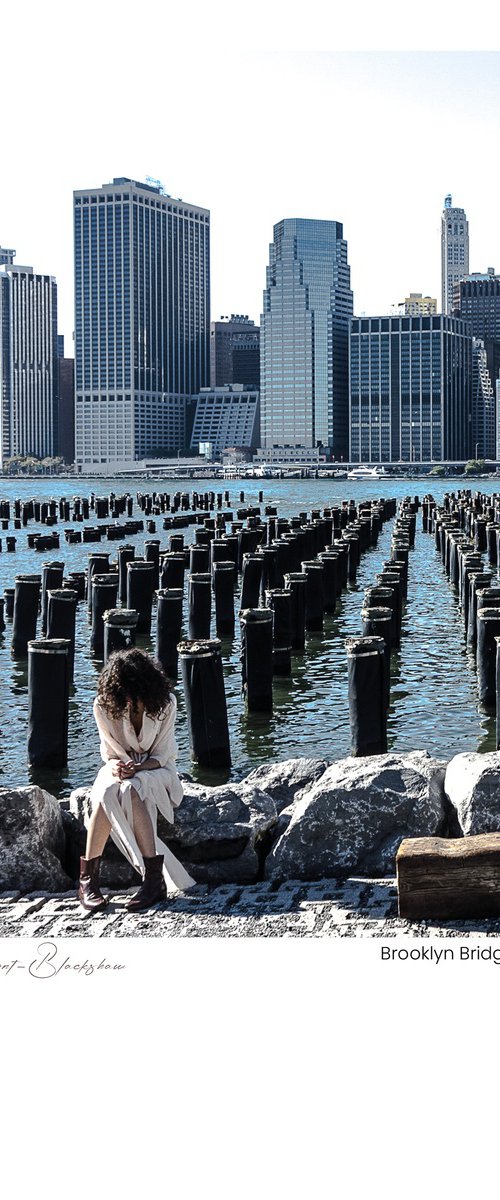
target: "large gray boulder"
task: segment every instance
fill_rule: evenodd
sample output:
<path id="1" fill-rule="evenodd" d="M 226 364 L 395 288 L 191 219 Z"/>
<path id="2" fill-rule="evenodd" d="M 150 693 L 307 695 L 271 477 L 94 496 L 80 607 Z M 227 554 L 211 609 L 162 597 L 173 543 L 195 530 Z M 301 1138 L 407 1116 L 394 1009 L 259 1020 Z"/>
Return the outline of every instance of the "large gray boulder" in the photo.
<path id="1" fill-rule="evenodd" d="M 270 879 L 297 878 L 311 880 L 335 876 L 354 871 L 368 875 L 394 874 L 396 850 L 404 837 L 431 836 L 442 833 L 446 818 L 443 785 L 444 768 L 423 750 L 405 754 L 391 753 L 361 758 L 349 757 L 332 764 L 308 790 L 302 792 L 291 807 L 290 820 L 267 856 L 265 874 Z"/>
<path id="2" fill-rule="evenodd" d="M 230 882 L 245 884 L 256 881 L 259 876 L 262 858 L 270 842 L 277 819 L 276 805 L 264 791 L 243 781 L 237 784 L 230 783 L 212 788 L 192 783 L 186 784 L 182 803 L 175 813 L 175 825 L 170 827 L 160 816 L 158 823 L 158 832 L 174 854 L 179 858 L 196 881 L 215 885 Z"/>
<path id="3" fill-rule="evenodd" d="M 446 769 L 444 788 L 447 796 L 457 813 L 460 828 L 464 835 L 470 835 L 500 831 L 500 752 L 480 753 L 465 752 L 457 755 L 451 760 Z"/>
<path id="4" fill-rule="evenodd" d="M 301 757 L 262 765 L 251 772 L 244 780 L 247 785 L 258 787 L 269 795 L 274 802 L 278 813 L 288 808 L 289 805 L 322 776 L 329 765 L 328 761 Z"/>
<path id="5" fill-rule="evenodd" d="M 170 825 L 159 813 L 158 820 L 158 834 L 197 882 L 215 885 L 231 882 L 243 884 L 257 881 L 261 870 L 261 859 L 271 841 L 277 818 L 275 803 L 265 792 L 244 782 L 214 787 L 204 787 L 190 781 L 184 783 L 184 797 L 175 814 L 175 823 Z M 109 839 L 101 867 L 101 880 L 107 887 L 124 887 L 137 880 L 137 875 Z M 70 811 L 82 830 L 90 815 L 89 801 L 90 789 L 79 788 L 70 795 Z"/>
<path id="6" fill-rule="evenodd" d="M 0 891 L 15 889 L 23 893 L 35 891 L 61 892 L 70 889 L 72 884 L 62 865 L 65 855 L 65 839 L 61 812 L 57 800 L 49 793 L 33 785 L 17 788 L 0 788 Z"/>

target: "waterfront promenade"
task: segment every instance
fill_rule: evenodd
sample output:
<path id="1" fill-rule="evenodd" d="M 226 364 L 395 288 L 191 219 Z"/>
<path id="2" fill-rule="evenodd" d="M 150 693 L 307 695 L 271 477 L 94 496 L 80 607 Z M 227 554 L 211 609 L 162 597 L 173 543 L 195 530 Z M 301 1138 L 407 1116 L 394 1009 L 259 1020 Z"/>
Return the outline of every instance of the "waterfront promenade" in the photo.
<path id="1" fill-rule="evenodd" d="M 500 919 L 446 922 L 410 922 L 398 918 L 396 884 L 393 878 L 371 880 L 354 877 L 340 882 L 332 879 L 311 883 L 289 881 L 278 886 L 265 882 L 245 887 L 230 885 L 213 888 L 199 885 L 184 895 L 171 899 L 144 913 L 130 914 L 125 911 L 126 892 L 110 894 L 110 905 L 103 913 L 93 916 L 83 914 L 73 892 L 57 895 L 37 893 L 21 897 L 15 893 L 0 893 L 0 937 L 46 938 L 206 937 L 233 938 L 281 937 L 409 939 L 439 937 L 497 938 L 500 934 Z"/>

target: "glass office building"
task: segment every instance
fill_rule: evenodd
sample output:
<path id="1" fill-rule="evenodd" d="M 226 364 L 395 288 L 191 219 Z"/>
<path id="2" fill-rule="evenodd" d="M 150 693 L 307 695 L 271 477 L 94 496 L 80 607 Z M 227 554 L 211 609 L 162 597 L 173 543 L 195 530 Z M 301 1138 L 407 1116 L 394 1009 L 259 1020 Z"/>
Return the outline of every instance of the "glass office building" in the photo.
<path id="1" fill-rule="evenodd" d="M 261 326 L 261 426 L 263 447 L 283 446 L 330 447 L 335 458 L 346 457 L 348 452 L 348 352 L 349 320 L 354 310 L 347 253 L 342 224 L 335 221 L 287 219 L 276 224 L 267 270 Z"/>
<path id="2" fill-rule="evenodd" d="M 85 467 L 171 454 L 186 447 L 186 400 L 210 382 L 210 308 L 209 211 L 166 195 L 162 188 L 120 177 L 100 188 L 74 192 L 75 306 L 75 426 L 76 462 Z"/>
<path id="3" fill-rule="evenodd" d="M 354 318 L 351 322 L 350 341 L 350 460 L 361 463 L 455 461 L 468 460 L 472 449 L 472 340 L 467 323 L 459 319 L 438 315 L 431 316 Z"/>
<path id="4" fill-rule="evenodd" d="M 35 273 L 31 266 L 13 266 L 14 252 L 10 252 L 10 260 L 4 261 L 0 269 L 0 395 L 2 407 L 0 429 L 0 461 L 15 455 L 43 458 L 56 454 L 58 447 L 58 366 L 57 343 L 57 285 L 54 277 Z"/>

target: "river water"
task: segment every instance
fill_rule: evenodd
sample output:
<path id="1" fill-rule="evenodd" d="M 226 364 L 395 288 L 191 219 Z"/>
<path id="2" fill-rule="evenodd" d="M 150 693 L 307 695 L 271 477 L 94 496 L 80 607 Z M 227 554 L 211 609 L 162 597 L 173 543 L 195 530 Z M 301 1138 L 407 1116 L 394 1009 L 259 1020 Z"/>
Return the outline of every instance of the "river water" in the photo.
<path id="1" fill-rule="evenodd" d="M 410 554 L 408 594 L 400 649 L 392 654 L 391 698 L 388 720 L 388 748 L 403 751 L 422 747 L 443 761 L 462 750 L 484 751 L 495 749 L 495 718 L 482 711 L 478 701 L 474 659 L 466 648 L 457 600 L 449 585 L 432 537 L 423 533 L 419 511 L 415 549 Z M 326 616 L 323 634 L 307 634 L 305 654 L 294 656 L 291 679 L 275 679 L 273 716 L 248 715 L 241 694 L 239 627 L 236 620 L 235 637 L 222 643 L 232 760 L 231 777 L 236 780 L 261 763 L 296 756 L 341 758 L 350 752 L 345 638 L 361 634 L 361 611 L 364 589 L 372 585 L 389 553 L 394 520 L 387 521 L 377 544 L 363 554 L 356 583 L 344 591 L 335 616 Z M 86 604 L 78 604 L 74 686 L 70 698 L 68 766 L 61 771 L 32 770 L 27 761 L 27 662 L 11 660 L 11 623 L 0 637 L 0 782 L 3 786 L 37 782 L 62 799 L 75 787 L 90 784 L 101 762 L 91 707 L 101 663 L 92 658 L 89 647 L 90 631 Z M 264 490 L 264 504 L 276 504 L 278 515 L 289 516 L 337 504 L 346 499 L 359 500 L 392 496 L 398 499 L 432 492 L 436 500 L 463 486 L 463 480 L 386 480 L 373 483 L 321 479 L 252 481 L 147 481 L 138 479 L 95 482 L 56 479 L 0 481 L 0 499 L 43 499 L 87 495 L 92 489 L 99 495 L 159 491 L 229 491 L 229 506 L 236 513 L 243 490 L 246 504 L 257 505 L 259 491 Z M 54 527 L 61 532 L 60 550 L 40 553 L 27 547 L 27 533 L 50 530 L 33 522 L 21 530 L 2 533 L 3 552 L 0 556 L 0 591 L 13 584 L 17 573 L 39 573 L 45 560 L 64 561 L 66 571 L 85 569 L 88 553 L 109 548 L 112 561 L 120 542 L 67 545 L 63 535 L 64 521 Z M 221 783 L 229 774 L 198 768 L 191 762 L 181 680 L 176 689 L 179 710 L 177 726 L 178 768 L 201 782 Z M 160 537 L 162 549 L 167 548 L 169 535 L 158 516 L 156 534 L 142 533 L 127 539 L 141 555 L 146 537 Z M 5 536 L 14 533 L 17 539 L 16 554 L 5 553 Z M 499 489 L 498 480 L 480 481 L 481 492 L 491 494 Z M 154 652 L 155 615 L 151 638 L 137 641 L 144 649 Z M 186 542 L 194 540 L 193 527 L 182 531 Z M 92 513 L 90 524 L 99 524 Z"/>

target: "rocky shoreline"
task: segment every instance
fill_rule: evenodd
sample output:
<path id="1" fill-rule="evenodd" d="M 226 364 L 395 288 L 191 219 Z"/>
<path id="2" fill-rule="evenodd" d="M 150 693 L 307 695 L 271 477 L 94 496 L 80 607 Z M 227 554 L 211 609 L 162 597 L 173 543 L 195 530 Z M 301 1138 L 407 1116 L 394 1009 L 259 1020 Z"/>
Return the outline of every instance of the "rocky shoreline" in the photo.
<path id="1" fill-rule="evenodd" d="M 293 759 L 256 768 L 240 783 L 208 788 L 184 779 L 184 797 L 173 826 L 159 821 L 159 833 L 196 880 L 197 886 L 184 896 L 173 897 L 143 918 L 125 915 L 123 892 L 136 886 L 137 876 L 110 839 L 103 860 L 101 879 L 113 898 L 108 911 L 88 926 L 75 899 L 74 884 L 84 846 L 90 788 L 76 789 L 68 800 L 60 802 L 36 786 L 0 790 L 0 936 L 35 936 L 60 929 L 65 935 L 228 936 L 319 936 L 394 936 L 403 932 L 469 931 L 500 932 L 497 921 L 411 924 L 398 919 L 394 856 L 403 837 L 461 837 L 500 830 L 500 753 L 458 754 L 447 763 L 438 762 L 424 750 L 403 754 L 391 753 L 329 762 L 317 759 Z"/>

